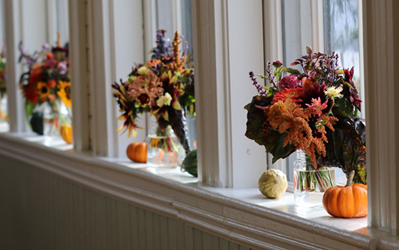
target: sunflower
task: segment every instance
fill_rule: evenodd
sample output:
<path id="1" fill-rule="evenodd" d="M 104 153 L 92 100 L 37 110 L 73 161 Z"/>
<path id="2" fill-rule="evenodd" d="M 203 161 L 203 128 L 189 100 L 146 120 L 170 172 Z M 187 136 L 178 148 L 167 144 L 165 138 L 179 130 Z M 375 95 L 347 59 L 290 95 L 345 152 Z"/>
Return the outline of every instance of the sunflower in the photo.
<path id="1" fill-rule="evenodd" d="M 46 82 L 39 81 L 37 84 L 37 88 L 39 96 L 41 101 L 44 102 L 49 95 L 50 93 L 50 88 Z"/>
<path id="2" fill-rule="evenodd" d="M 71 88 L 71 83 L 69 82 L 63 81 L 59 81 L 59 90 L 57 93 L 57 94 L 61 99 L 62 103 L 63 101 L 66 107 L 71 107 L 71 91 L 70 86 Z"/>

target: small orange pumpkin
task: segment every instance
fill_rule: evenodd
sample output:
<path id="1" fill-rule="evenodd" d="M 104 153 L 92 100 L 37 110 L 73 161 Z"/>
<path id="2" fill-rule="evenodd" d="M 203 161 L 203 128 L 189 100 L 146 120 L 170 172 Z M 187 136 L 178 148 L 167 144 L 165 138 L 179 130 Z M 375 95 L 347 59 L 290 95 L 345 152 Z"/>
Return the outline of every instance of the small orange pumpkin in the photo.
<path id="1" fill-rule="evenodd" d="M 65 142 L 68 142 L 66 143 L 71 144 L 73 140 L 73 138 L 72 125 L 68 124 L 64 125 L 61 125 L 60 128 L 60 133 Z"/>
<path id="2" fill-rule="evenodd" d="M 352 218 L 363 217 L 367 216 L 367 186 L 363 184 L 352 184 L 353 176 L 354 178 L 355 171 L 353 170 L 348 178 L 346 186 L 338 186 L 329 188 L 325 193 L 323 197 L 323 205 L 327 212 L 331 215 L 335 217 L 346 218 Z"/>
<path id="3" fill-rule="evenodd" d="M 148 144 L 144 142 L 133 142 L 132 144 L 131 142 L 127 148 L 127 155 L 130 160 L 141 163 L 146 163 L 147 161 L 147 150 Z"/>

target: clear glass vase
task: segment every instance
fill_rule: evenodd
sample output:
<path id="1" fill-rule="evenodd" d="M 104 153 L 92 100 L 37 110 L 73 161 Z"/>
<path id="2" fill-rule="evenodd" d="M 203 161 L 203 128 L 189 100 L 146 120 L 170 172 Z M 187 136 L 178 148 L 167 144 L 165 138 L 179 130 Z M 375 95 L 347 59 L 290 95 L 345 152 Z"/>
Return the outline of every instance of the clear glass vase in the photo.
<path id="1" fill-rule="evenodd" d="M 58 100 L 55 100 L 51 102 L 44 102 L 36 106 L 31 115 L 29 119 L 32 130 L 38 134 L 53 137 L 60 137 L 60 128 L 61 124 L 71 124 L 71 119 L 67 109 L 66 109 L 64 104 Z"/>
<path id="2" fill-rule="evenodd" d="M 1 93 L 0 91 L 0 123 L 5 123 L 8 121 L 8 117 L 7 94 L 5 93 Z"/>
<path id="3" fill-rule="evenodd" d="M 172 128 L 169 125 L 163 132 L 155 122 L 150 130 L 148 137 L 147 165 L 148 164 L 155 167 L 176 167 L 181 164 L 180 154 L 183 150 L 181 149 L 181 145 L 179 141 L 174 133 Z"/>
<path id="4" fill-rule="evenodd" d="M 330 187 L 335 186 L 335 168 L 329 167 L 322 167 L 318 169 L 314 169 L 309 157 L 303 151 L 299 149 L 297 152 L 297 159 L 294 163 L 294 194 L 295 204 L 302 207 L 307 207 L 322 206 L 322 199 L 325 191 Z"/>

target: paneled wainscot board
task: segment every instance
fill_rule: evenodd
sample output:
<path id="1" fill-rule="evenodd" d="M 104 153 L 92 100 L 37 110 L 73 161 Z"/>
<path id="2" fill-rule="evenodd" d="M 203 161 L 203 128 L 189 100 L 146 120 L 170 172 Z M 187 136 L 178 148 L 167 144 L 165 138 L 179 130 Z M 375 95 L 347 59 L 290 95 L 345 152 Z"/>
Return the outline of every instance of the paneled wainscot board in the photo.
<path id="1" fill-rule="evenodd" d="M 143 171 L 100 160 L 93 157 L 53 149 L 27 141 L 11 134 L 0 134 L 0 249 L 8 249 L 182 249 L 353 249 L 372 249 L 378 244 L 387 249 L 396 249 L 395 240 L 373 240 L 371 235 L 342 230 L 317 223 L 279 211 L 247 203 L 205 190 L 196 184 L 183 184 Z"/>

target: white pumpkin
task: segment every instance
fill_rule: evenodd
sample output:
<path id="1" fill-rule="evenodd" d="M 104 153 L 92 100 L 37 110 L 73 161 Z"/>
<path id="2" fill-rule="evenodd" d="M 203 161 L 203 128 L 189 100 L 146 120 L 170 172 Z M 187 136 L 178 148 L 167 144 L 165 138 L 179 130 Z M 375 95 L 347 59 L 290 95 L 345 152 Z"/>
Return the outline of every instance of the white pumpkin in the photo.
<path id="1" fill-rule="evenodd" d="M 288 184 L 286 176 L 282 171 L 275 169 L 269 169 L 263 173 L 258 182 L 258 186 L 261 193 L 267 197 L 270 198 L 274 199 L 279 197 L 284 194 L 288 186 Z"/>

